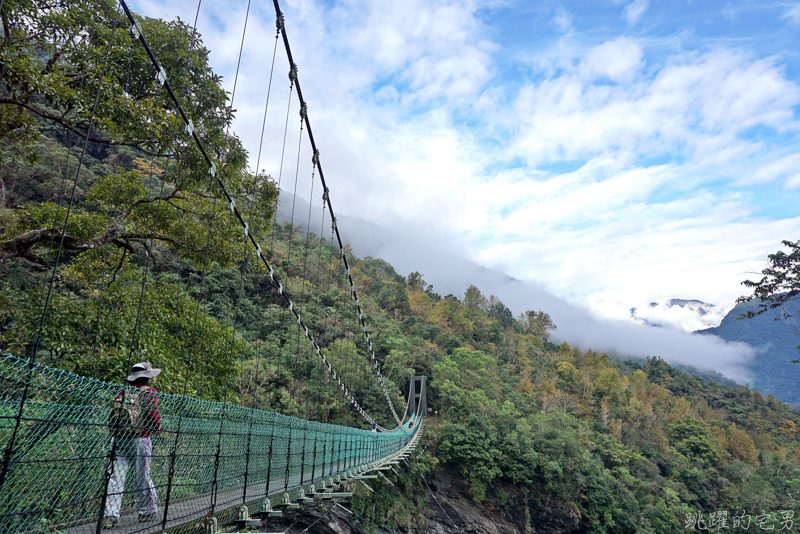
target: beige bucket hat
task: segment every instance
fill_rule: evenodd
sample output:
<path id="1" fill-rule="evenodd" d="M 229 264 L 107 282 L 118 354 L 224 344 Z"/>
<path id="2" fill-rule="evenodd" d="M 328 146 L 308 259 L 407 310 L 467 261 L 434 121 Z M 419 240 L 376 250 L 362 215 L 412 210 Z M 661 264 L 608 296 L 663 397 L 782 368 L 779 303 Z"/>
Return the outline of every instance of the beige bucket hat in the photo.
<path id="1" fill-rule="evenodd" d="M 139 378 L 152 378 L 160 374 L 161 369 L 153 368 L 149 362 L 142 362 L 132 365 L 131 374 L 126 377 L 126 381 L 132 382 Z"/>

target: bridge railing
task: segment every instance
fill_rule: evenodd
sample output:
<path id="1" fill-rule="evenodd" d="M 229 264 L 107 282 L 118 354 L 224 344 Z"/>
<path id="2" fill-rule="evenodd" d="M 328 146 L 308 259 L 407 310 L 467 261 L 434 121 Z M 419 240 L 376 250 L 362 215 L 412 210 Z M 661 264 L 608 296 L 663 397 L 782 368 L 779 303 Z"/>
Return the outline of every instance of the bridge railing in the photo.
<path id="1" fill-rule="evenodd" d="M 153 523 L 137 524 L 135 514 L 135 474 L 131 467 L 122 501 L 124 532 L 154 532 L 267 496 L 279 495 L 355 469 L 401 450 L 415 435 L 404 431 L 379 433 L 304 420 L 229 404 L 203 401 L 179 395 L 158 394 L 162 431 L 154 434 L 150 473 L 159 501 L 159 513 Z M 0 359 L 0 442 L 4 447 L 0 493 L 0 532 L 37 532 L 56 527 L 69 528 L 69 532 L 95 532 L 106 502 L 113 436 L 122 431 L 110 425 L 113 404 L 120 392 L 131 387 L 94 380 L 4 355 Z"/>

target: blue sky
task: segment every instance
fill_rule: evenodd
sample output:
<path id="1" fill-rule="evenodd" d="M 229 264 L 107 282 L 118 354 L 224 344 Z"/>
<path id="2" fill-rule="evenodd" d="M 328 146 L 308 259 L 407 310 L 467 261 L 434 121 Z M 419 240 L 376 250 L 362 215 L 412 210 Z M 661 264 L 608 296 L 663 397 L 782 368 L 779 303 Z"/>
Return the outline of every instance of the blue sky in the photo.
<path id="1" fill-rule="evenodd" d="M 332 198 L 336 209 L 406 232 L 431 233 L 472 260 L 524 280 L 537 281 L 554 294 L 607 318 L 627 318 L 629 309 L 672 298 L 700 299 L 727 310 L 744 290 L 739 284 L 749 271 L 762 269 L 765 255 L 778 249 L 782 239 L 800 239 L 800 150 L 797 113 L 800 102 L 800 3 L 623 1 L 563 2 L 408 0 L 282 1 L 288 30 Z M 236 131 L 255 154 L 275 32 L 270 3 L 259 4 L 249 24 L 237 97 Z M 199 25 L 214 66 L 232 86 L 246 4 L 238 0 L 204 1 Z M 281 136 L 288 95 L 285 57 L 279 56 L 273 96 L 275 126 L 269 126 L 261 167 L 277 175 Z M 193 20 L 196 3 L 136 1 L 132 8 L 147 15 Z M 692 318 L 677 318 L 675 324 L 687 330 L 703 325 Z M 297 140 L 297 125 L 290 126 L 290 138 Z M 283 175 L 295 176 L 290 162 Z M 299 173 L 311 174 L 308 162 Z"/>

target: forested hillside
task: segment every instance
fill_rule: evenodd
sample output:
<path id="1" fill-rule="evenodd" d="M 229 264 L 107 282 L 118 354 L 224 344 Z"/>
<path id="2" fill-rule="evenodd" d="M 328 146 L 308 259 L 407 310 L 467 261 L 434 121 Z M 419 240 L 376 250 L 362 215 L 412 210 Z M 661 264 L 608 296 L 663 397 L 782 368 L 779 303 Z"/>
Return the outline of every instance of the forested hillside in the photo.
<path id="1" fill-rule="evenodd" d="M 783 310 L 773 309 L 749 319 L 737 319 L 749 311 L 757 311 L 757 304 L 750 302 L 743 302 L 736 305 L 725 317 L 719 326 L 699 331 L 696 333 L 716 335 L 727 341 L 744 342 L 756 349 L 754 357 L 748 364 L 748 369 L 753 379 L 752 386 L 766 393 L 774 393 L 777 397 L 794 406 L 800 405 L 800 380 L 798 367 L 790 362 L 798 357 L 797 345 L 800 341 L 794 317 L 783 317 Z"/>
<path id="2" fill-rule="evenodd" d="M 169 106 L 145 81 L 146 57 L 130 52 L 128 36 L 111 37 L 112 4 L 95 13 L 76 4 L 74 17 L 101 21 L 76 44 L 54 32 L 64 20 L 39 6 L 7 2 L 9 41 L 19 37 L 21 54 L 5 67 L 3 113 L 17 122 L 4 122 L 0 227 L 0 349 L 53 366 L 109 381 L 121 381 L 129 361 L 147 360 L 164 371 L 155 384 L 161 391 L 234 402 L 291 415 L 352 426 L 364 425 L 322 366 L 262 266 L 257 263 L 192 146 L 176 132 Z M 547 341 L 555 326 L 535 302 L 518 318 L 498 299 L 471 286 L 461 295 L 437 295 L 418 272 L 403 277 L 381 259 L 354 257 L 344 248 L 376 355 L 395 405 L 401 407 L 409 376 L 428 375 L 431 412 L 419 458 L 389 482 L 372 483 L 375 495 L 362 488 L 351 504 L 364 524 L 415 530 L 428 512 L 423 473 L 435 489 L 445 483 L 488 517 L 504 517 L 520 532 L 673 533 L 712 527 L 719 532 L 738 532 L 745 519 L 752 528 L 792 531 L 800 484 L 799 413 L 782 402 L 745 387 L 724 386 L 677 371 L 655 356 L 644 362 L 615 362 L 607 355 Z M 395 426 L 368 356 L 339 250 L 330 240 L 292 225 L 271 225 L 278 190 L 271 177 L 247 171 L 247 156 L 235 136 L 224 134 L 231 118 L 221 80 L 207 67 L 207 51 L 196 43 L 188 84 L 197 98 L 197 126 L 226 165 L 220 168 L 273 264 L 322 349 L 358 401 L 385 427 Z M 105 102 L 86 154 L 78 150 L 94 91 L 78 73 L 97 74 L 102 65 L 100 49 L 112 43 L 108 84 L 127 88 L 122 104 Z M 192 32 L 185 24 L 145 19 L 143 24 L 157 46 L 186 51 Z M 13 33 L 35 21 L 39 32 Z M 148 121 L 136 122 L 125 114 L 147 114 Z M 39 328 L 45 302 L 48 316 Z"/>
<path id="3" fill-rule="evenodd" d="M 424 280 L 416 272 L 404 279 L 382 260 L 352 258 L 352 269 L 384 372 L 397 395 L 413 373 L 430 376 L 429 403 L 439 414 L 429 419 L 426 451 L 420 459 L 422 469 L 436 481 L 437 473 L 463 481 L 462 491 L 478 504 L 488 498 L 507 504 L 511 516 L 530 525 L 541 523 L 543 510 L 571 517 L 586 532 L 683 532 L 687 514 L 747 511 L 755 518 L 763 511 L 774 511 L 776 530 L 782 527 L 781 511 L 797 510 L 792 497 L 798 489 L 800 451 L 796 430 L 800 414 L 779 401 L 743 387 L 732 388 L 687 375 L 654 358 L 644 363 L 614 363 L 607 355 L 549 344 L 544 313 L 516 319 L 501 302 L 483 296 L 474 286 L 461 298 L 426 292 Z M 169 287 L 171 301 L 204 302 L 205 322 L 221 330 L 236 326 L 236 348 L 215 364 L 232 372 L 223 375 L 233 389 L 230 397 L 265 409 L 349 425 L 362 424 L 321 372 L 279 305 L 264 275 L 213 266 L 205 277 L 164 249 L 154 267 L 150 286 L 155 294 Z M 293 276 L 293 286 L 309 288 L 301 309 L 316 318 L 322 342 L 356 397 L 386 426 L 392 419 L 353 333 L 354 320 L 349 291 L 321 267 L 336 265 L 327 241 L 277 227 L 275 256 Z M 95 363 L 119 358 L 108 344 L 98 346 L 91 336 L 99 325 L 80 314 L 95 312 L 91 299 L 65 282 L 58 297 L 74 307 L 52 316 L 50 329 L 74 332 L 58 338 L 63 348 L 46 355 L 47 363 L 118 382 L 117 365 L 101 368 Z M 377 524 L 411 526 L 424 515 L 415 465 L 397 487 L 375 483 L 379 496 L 364 491 L 352 505 L 368 520 Z M 147 358 L 166 370 L 160 389 L 176 390 L 182 361 L 174 354 L 152 348 Z M 153 307 L 143 322 L 180 320 L 179 312 Z M 126 330 L 120 316 L 105 316 L 99 326 Z M 18 338 L 20 322 L 5 322 L 4 339 Z M 6 298 L 22 289 L 5 285 Z M 296 248 L 288 259 L 289 242 Z"/>

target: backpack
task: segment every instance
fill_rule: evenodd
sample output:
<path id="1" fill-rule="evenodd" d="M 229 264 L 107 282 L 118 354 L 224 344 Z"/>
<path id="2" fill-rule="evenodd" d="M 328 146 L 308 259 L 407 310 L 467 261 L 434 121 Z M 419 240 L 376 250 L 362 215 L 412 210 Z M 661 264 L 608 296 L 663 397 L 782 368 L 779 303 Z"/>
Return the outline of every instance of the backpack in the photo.
<path id="1" fill-rule="evenodd" d="M 121 437 L 136 437 L 144 426 L 145 415 L 142 406 L 142 399 L 143 391 L 138 388 L 121 392 L 114 401 L 109 423 L 112 428 L 112 433 L 114 427 L 118 427 L 117 435 Z"/>

